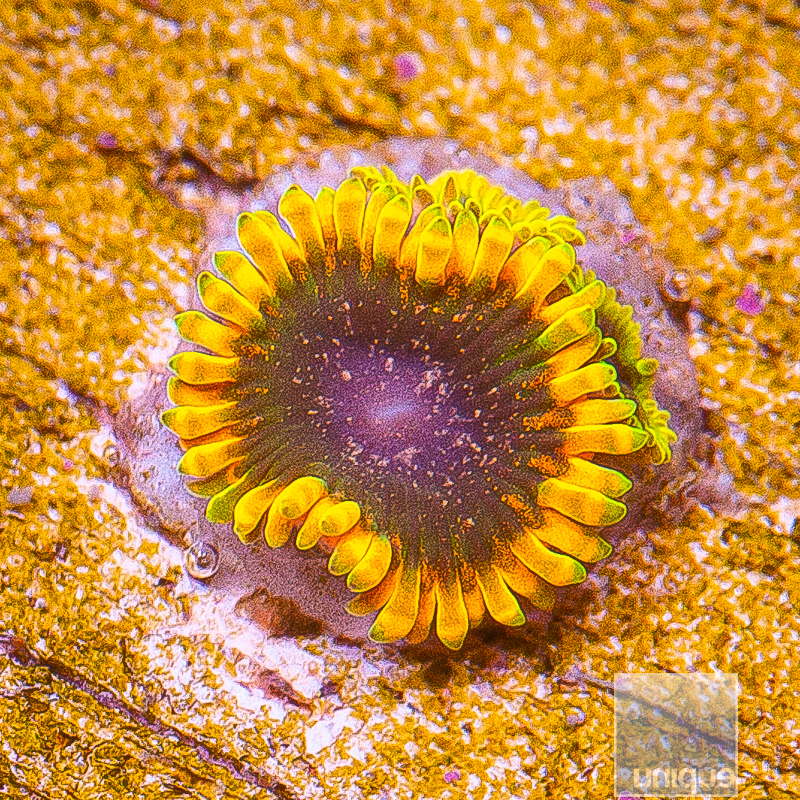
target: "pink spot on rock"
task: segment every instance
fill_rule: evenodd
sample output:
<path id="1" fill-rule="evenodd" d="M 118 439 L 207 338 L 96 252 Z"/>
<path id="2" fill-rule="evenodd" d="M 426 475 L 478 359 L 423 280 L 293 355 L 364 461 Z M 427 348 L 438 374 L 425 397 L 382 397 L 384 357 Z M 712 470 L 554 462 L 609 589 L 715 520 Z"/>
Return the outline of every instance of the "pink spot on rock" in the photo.
<path id="1" fill-rule="evenodd" d="M 104 131 L 99 134 L 96 139 L 97 146 L 105 150 L 113 150 L 119 148 L 119 142 L 114 134 Z"/>
<path id="2" fill-rule="evenodd" d="M 450 770 L 444 774 L 444 781 L 448 783 L 454 783 L 460 779 L 462 774 L 457 770 Z"/>
<path id="3" fill-rule="evenodd" d="M 74 462 L 70 459 L 64 458 L 62 461 L 62 466 L 63 470 L 69 472 L 75 467 Z"/>
<path id="4" fill-rule="evenodd" d="M 394 62 L 394 68 L 397 78 L 403 81 L 408 81 L 414 79 L 421 71 L 421 66 L 419 62 L 419 57 L 413 53 L 404 53 L 395 57 Z"/>
<path id="5" fill-rule="evenodd" d="M 630 229 L 623 231 L 620 237 L 621 241 L 624 245 L 627 245 L 634 241 L 638 239 L 642 236 L 642 232 L 638 230 L 634 229 Z"/>
<path id="6" fill-rule="evenodd" d="M 764 300 L 753 285 L 747 284 L 739 296 L 736 301 L 736 308 L 746 314 L 751 315 L 758 315 L 764 310 Z"/>

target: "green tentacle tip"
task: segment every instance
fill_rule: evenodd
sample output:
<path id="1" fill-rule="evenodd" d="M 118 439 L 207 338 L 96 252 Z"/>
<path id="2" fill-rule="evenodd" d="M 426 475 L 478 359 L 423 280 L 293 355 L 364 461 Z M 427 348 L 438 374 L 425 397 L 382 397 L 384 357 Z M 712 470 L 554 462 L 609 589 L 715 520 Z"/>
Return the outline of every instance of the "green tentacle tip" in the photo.
<path id="1" fill-rule="evenodd" d="M 652 377 L 656 372 L 659 365 L 657 359 L 651 358 L 645 358 L 638 361 L 636 367 L 640 375 L 644 377 Z"/>

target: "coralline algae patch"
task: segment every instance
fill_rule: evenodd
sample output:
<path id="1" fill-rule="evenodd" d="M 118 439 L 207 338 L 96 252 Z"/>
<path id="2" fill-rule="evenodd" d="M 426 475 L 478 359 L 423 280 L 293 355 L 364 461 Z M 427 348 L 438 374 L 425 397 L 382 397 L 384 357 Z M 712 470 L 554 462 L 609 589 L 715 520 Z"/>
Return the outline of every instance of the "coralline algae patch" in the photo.
<path id="1" fill-rule="evenodd" d="M 613 702 L 609 683 L 614 671 L 737 672 L 746 689 L 740 699 L 740 773 L 759 774 L 761 758 L 768 758 L 773 777 L 793 770 L 795 749 L 781 730 L 797 731 L 792 709 L 797 697 L 791 683 L 799 678 L 795 652 L 798 626 L 789 595 L 797 591 L 796 554 L 777 571 L 762 572 L 762 536 L 771 555 L 787 550 L 788 534 L 751 517 L 741 523 L 723 523 L 698 512 L 687 519 L 676 540 L 673 531 L 629 544 L 610 593 L 590 611 L 591 641 L 571 634 L 568 620 L 549 646 L 558 677 L 527 673 L 530 662 L 512 656 L 487 679 L 474 665 L 434 665 L 403 681 L 403 706 L 384 689 L 384 712 L 374 712 L 381 730 L 372 737 L 376 752 L 400 767 L 401 776 L 385 770 L 380 758 L 366 758 L 366 766 L 356 777 L 341 768 L 342 791 L 356 784 L 368 794 L 383 783 L 391 787 L 387 796 L 398 795 L 397 786 L 413 788 L 424 796 L 440 796 L 452 771 L 459 774 L 453 796 L 484 797 L 488 785 L 507 785 L 510 796 L 612 796 Z M 739 793 L 747 797 L 765 797 L 765 783 L 747 777 Z M 736 567 L 729 566 L 729 547 L 738 546 L 742 554 Z M 788 797 L 769 783 L 766 796 Z M 681 557 L 685 567 L 678 568 L 667 553 Z M 766 728 L 762 734 L 751 728 L 758 719 Z M 348 744 L 343 742 L 337 747 L 340 757 L 345 757 Z M 686 545 L 690 534 L 703 545 Z M 784 589 L 781 582 L 788 577 L 792 585 Z M 356 740 L 368 734 L 362 727 Z M 655 595 L 647 586 L 659 586 Z"/>
<path id="2" fill-rule="evenodd" d="M 5 179 L 0 186 L 2 365 L 3 386 L 0 568 L 3 668 L 1 782 L 13 793 L 87 797 L 160 796 L 187 787 L 200 796 L 370 796 L 531 796 L 611 796 L 611 700 L 602 683 L 613 670 L 726 669 L 741 675 L 741 796 L 783 798 L 800 793 L 796 776 L 797 586 L 797 328 L 796 181 L 800 104 L 795 83 L 800 12 L 790 2 L 705 4 L 576 2 L 544 7 L 494 2 L 388 7 L 376 2 L 315 8 L 284 2 L 257 11 L 240 4 L 127 3 L 96 6 L 5 4 L 0 12 L 0 161 Z M 325 639 L 300 641 L 319 673 L 318 690 L 288 669 L 279 652 L 251 664 L 217 632 L 204 636 L 193 611 L 205 608 L 181 574 L 176 551 L 138 527 L 123 497 L 105 494 L 110 483 L 88 435 L 125 399 L 129 378 L 142 370 L 203 245 L 201 217 L 176 206 L 209 207 L 216 192 L 246 188 L 297 157 L 336 144 L 360 147 L 396 134 L 453 136 L 550 184 L 589 174 L 606 176 L 627 196 L 647 235 L 676 266 L 665 290 L 689 316 L 703 402 L 740 488 L 760 496 L 733 519 L 714 507 L 621 547 L 607 591 L 582 623 L 558 627 L 541 657 L 430 666 L 387 665 L 378 651 L 349 649 Z M 294 697 L 270 670 L 299 687 Z M 258 712 L 244 704 L 272 697 Z"/>

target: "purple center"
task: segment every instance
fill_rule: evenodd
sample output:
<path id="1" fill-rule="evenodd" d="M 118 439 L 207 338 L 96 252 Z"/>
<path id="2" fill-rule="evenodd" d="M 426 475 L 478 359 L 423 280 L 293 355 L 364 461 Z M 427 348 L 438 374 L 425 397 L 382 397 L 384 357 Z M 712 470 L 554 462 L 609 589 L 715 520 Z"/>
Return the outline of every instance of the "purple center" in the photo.
<path id="1" fill-rule="evenodd" d="M 508 403 L 490 386 L 476 385 L 473 368 L 460 339 L 464 330 L 438 309 L 420 306 L 399 313 L 379 298 L 363 304 L 334 300 L 313 309 L 288 310 L 276 320 L 274 332 L 266 328 L 254 354 L 243 358 L 240 406 L 255 415 L 249 446 L 253 463 L 275 474 L 302 468 L 327 480 L 332 489 L 365 504 L 377 518 L 403 520 L 405 525 L 436 524 L 438 530 L 472 530 L 484 520 L 486 526 L 497 526 L 497 515 L 504 513 L 497 497 L 522 436 Z"/>
<path id="2" fill-rule="evenodd" d="M 352 345 L 338 350 L 320 372 L 317 384 L 320 393 L 312 399 L 310 414 L 326 438 L 334 443 L 344 462 L 364 480 L 374 479 L 378 474 L 403 475 L 427 482 L 442 483 L 446 476 L 472 462 L 481 452 L 476 440 L 478 424 L 460 415 L 454 394 L 448 383 L 443 364 L 431 361 L 423 355 L 399 355 Z"/>

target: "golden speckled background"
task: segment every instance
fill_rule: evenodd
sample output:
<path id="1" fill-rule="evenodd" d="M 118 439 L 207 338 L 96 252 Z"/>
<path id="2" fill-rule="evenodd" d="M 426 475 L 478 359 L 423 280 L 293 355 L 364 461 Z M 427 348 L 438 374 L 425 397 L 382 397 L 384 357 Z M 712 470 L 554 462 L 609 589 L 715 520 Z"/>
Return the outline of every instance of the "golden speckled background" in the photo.
<path id="1" fill-rule="evenodd" d="M 78 0 L 69 7 L 46 0 L 16 0 L 0 7 L 0 607 L 0 793 L 13 798 L 612 797 L 613 699 L 606 683 L 614 672 L 718 670 L 740 674 L 740 797 L 785 799 L 800 796 L 800 640 L 797 518 L 800 514 L 800 299 L 800 214 L 800 10 L 795 2 L 558 1 L 551 3 L 448 0 L 425 2 L 177 2 L 173 0 Z M 208 599 L 181 579 L 180 552 L 142 525 L 108 477 L 100 443 L 110 419 L 163 338 L 175 296 L 205 245 L 201 203 L 177 203 L 202 187 L 232 191 L 250 188 L 296 156 L 335 144 L 359 147 L 396 135 L 456 137 L 472 150 L 508 162 L 549 186 L 584 175 L 606 175 L 629 198 L 635 214 L 674 268 L 665 291 L 686 307 L 706 415 L 733 486 L 726 509 L 700 504 L 679 524 L 659 527 L 618 558 L 607 596 L 580 623 L 560 625 L 540 662 L 519 654 L 422 665 L 319 637 L 253 646 L 253 633 L 192 627 Z"/>

